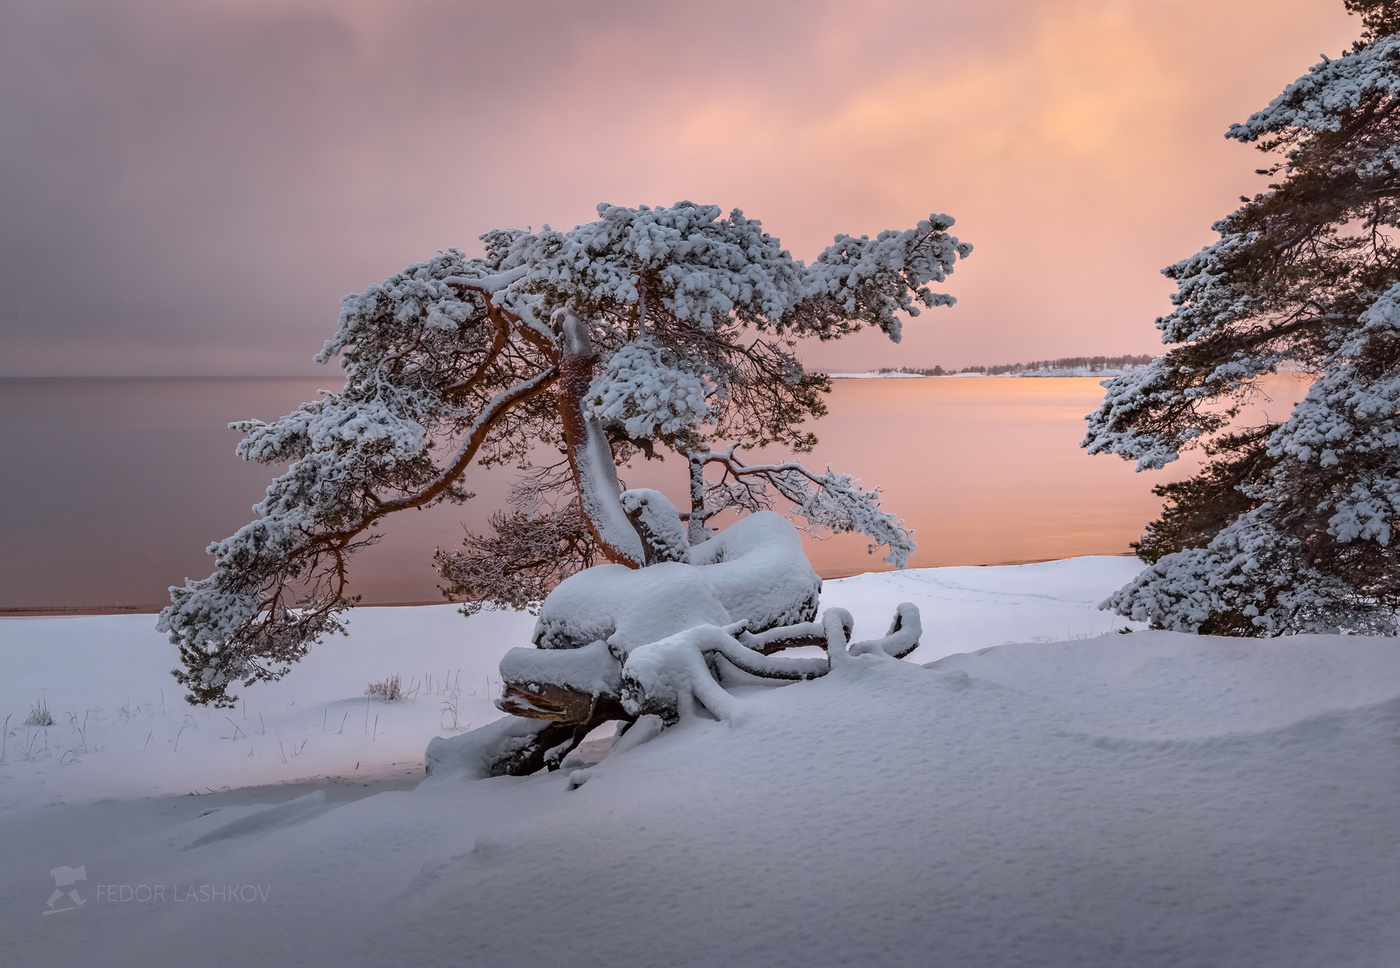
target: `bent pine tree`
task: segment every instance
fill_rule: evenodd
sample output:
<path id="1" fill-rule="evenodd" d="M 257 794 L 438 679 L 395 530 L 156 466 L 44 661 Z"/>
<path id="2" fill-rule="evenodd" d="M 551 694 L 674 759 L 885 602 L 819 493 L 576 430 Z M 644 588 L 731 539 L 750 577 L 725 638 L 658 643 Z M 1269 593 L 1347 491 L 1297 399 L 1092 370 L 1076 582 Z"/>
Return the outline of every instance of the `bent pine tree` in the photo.
<path id="1" fill-rule="evenodd" d="M 527 474 L 487 535 L 470 535 L 464 550 L 438 556 L 448 587 L 472 609 L 487 601 L 531 607 L 565 577 L 600 561 L 635 568 L 670 559 L 709 536 L 711 518 L 727 508 L 751 513 L 783 499 L 812 526 L 865 533 L 897 565 L 915 548 L 909 532 L 848 474 L 811 471 L 795 461 L 752 463 L 741 451 L 774 444 L 799 453 L 816 443 L 803 422 L 824 413 L 828 379 L 804 371 L 793 349 L 798 338 L 832 340 L 871 326 L 898 341 L 902 316 L 955 301 L 933 289 L 972 248 L 949 234 L 953 219 L 934 214 L 913 228 L 859 238 L 841 235 L 809 265 L 795 259 L 753 219 L 686 201 L 664 208 L 599 206 L 597 220 L 568 230 L 486 232 L 480 259 L 450 249 L 343 300 L 337 331 L 316 358 L 341 361 L 346 385 L 269 424 L 243 420 L 242 458 L 287 466 L 255 509 L 259 517 L 210 549 L 216 561 L 212 575 L 175 588 L 158 624 L 181 649 L 179 678 L 192 702 L 231 706 L 230 686 L 279 678 L 323 635 L 343 630 L 351 559 L 374 538 L 370 528 L 394 512 L 468 498 L 465 476 L 471 467 L 521 463 L 538 441 L 560 441 L 561 461 Z M 666 450 L 686 465 L 690 499 L 681 540 L 639 494 L 623 502 L 618 465 Z"/>

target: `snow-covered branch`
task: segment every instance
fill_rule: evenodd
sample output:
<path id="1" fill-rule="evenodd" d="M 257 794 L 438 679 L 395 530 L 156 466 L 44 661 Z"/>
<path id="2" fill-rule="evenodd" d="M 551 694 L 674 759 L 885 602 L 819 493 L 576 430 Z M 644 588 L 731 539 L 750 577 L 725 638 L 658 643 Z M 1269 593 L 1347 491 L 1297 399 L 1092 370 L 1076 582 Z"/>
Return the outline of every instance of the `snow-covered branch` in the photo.
<path id="1" fill-rule="evenodd" d="M 357 539 L 374 523 L 393 511 L 426 506 L 453 493 L 459 479 L 485 442 L 495 423 L 515 406 L 547 390 L 558 374 L 552 367 L 494 396 L 471 424 L 449 463 L 425 473 L 428 433 L 418 424 L 393 415 L 383 403 L 373 408 L 331 394 L 270 425 L 247 421 L 241 455 L 266 462 L 294 453 L 302 455 L 268 489 L 266 499 L 254 508 L 260 517 L 209 549 L 217 567 L 208 578 L 171 588 L 172 604 L 162 611 L 157 627 L 179 645 L 185 669 L 175 674 L 197 700 L 228 706 L 227 688 L 234 683 L 280 678 L 316 637 L 342 630 L 339 614 L 352 603 L 346 594 L 346 558 L 374 539 Z M 398 495 L 387 500 L 380 496 L 386 487 Z"/>
<path id="2" fill-rule="evenodd" d="M 721 451 L 708 451 L 692 454 L 692 461 L 701 467 L 717 464 L 722 470 L 721 480 L 705 488 L 703 506 L 691 510 L 692 527 L 731 507 L 750 510 L 765 506 L 769 486 L 795 505 L 790 510 L 806 519 L 810 525 L 837 533 L 859 532 L 871 538 L 870 554 L 882 545 L 888 549 L 884 561 L 903 568 L 916 547 L 912 534 L 895 515 L 881 510 L 879 489 L 861 490 L 855 477 L 828 469 L 820 475 L 797 462 L 747 464 L 735 455 L 735 447 Z"/>

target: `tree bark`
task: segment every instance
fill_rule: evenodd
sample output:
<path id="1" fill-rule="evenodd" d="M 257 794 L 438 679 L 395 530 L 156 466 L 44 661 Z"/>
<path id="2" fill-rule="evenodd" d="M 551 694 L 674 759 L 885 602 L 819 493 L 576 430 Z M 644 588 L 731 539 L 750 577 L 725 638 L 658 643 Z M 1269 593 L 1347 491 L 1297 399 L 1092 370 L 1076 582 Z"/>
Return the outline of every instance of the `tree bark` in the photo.
<path id="1" fill-rule="evenodd" d="M 567 455 L 579 496 L 583 518 L 605 557 L 610 561 L 638 569 L 645 564 L 645 551 L 640 537 L 620 504 L 621 487 L 610 444 L 602 427 L 583 410 L 584 401 L 592 381 L 596 355 L 589 339 L 586 323 L 569 313 L 563 323 L 557 392 Z"/>
<path id="2" fill-rule="evenodd" d="M 521 717 L 569 723 L 589 722 L 599 715 L 606 713 L 601 721 L 630 718 L 616 696 L 591 694 L 548 683 L 533 684 L 505 682 L 502 696 L 495 703 L 502 711 Z"/>
<path id="3" fill-rule="evenodd" d="M 542 769 L 557 770 L 564 758 L 596 727 L 609 720 L 618 717 L 601 715 L 596 718 L 582 723 L 562 722 L 542 722 L 539 730 L 526 742 L 514 745 L 491 763 L 488 770 L 490 776 L 527 776 Z"/>
<path id="4" fill-rule="evenodd" d="M 710 536 L 707 522 L 709 515 L 705 506 L 705 487 L 704 472 L 705 462 L 701 456 L 689 450 L 686 454 L 687 459 L 691 507 L 687 525 L 688 539 L 692 545 L 700 544 Z"/>

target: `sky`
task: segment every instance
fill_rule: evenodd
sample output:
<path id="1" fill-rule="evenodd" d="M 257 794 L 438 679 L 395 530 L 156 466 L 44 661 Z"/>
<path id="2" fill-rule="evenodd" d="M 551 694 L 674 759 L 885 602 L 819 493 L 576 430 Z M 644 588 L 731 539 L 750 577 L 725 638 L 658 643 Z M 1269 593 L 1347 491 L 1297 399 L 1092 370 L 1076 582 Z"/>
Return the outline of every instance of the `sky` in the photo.
<path id="1" fill-rule="evenodd" d="M 933 211 L 956 217 L 954 233 L 977 249 L 945 284 L 960 302 L 914 320 L 898 347 L 874 332 L 806 351 L 810 366 L 837 370 L 1011 362 L 1060 356 L 1159 352 L 1153 319 L 1171 309 L 1161 268 L 1212 242 L 1211 224 L 1264 185 L 1259 153 L 1222 136 L 1324 55 L 1337 56 L 1361 30 L 1337 0 L 732 0 L 681 3 L 664 0 L 0 0 L 0 376 L 296 375 L 323 372 L 310 358 L 333 331 L 340 298 L 451 245 L 479 253 L 478 234 L 493 227 L 568 227 L 593 217 L 597 202 L 662 205 L 685 199 L 744 210 L 803 260 L 814 256 L 837 234 L 910 227 Z"/>

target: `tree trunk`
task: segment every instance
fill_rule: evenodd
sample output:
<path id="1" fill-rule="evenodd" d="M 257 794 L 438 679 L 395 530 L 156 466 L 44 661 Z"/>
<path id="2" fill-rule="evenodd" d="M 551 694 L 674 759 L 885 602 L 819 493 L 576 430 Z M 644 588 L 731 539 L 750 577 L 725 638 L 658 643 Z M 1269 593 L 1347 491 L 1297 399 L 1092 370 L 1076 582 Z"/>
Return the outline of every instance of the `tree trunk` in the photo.
<path id="1" fill-rule="evenodd" d="M 601 715 L 596 719 L 581 723 L 543 722 L 537 732 L 527 741 L 515 744 L 508 750 L 502 752 L 488 767 L 489 776 L 527 776 L 542 769 L 557 770 L 567 754 L 579 745 L 593 729 L 614 717 Z"/>
<path id="2" fill-rule="evenodd" d="M 704 461 L 694 451 L 688 451 L 686 455 L 687 459 L 691 506 L 688 521 L 688 540 L 693 546 L 702 542 L 709 538 L 708 516 L 705 505 Z"/>
<path id="3" fill-rule="evenodd" d="M 549 683 L 517 683 L 503 682 L 503 693 L 495 704 L 503 711 L 520 717 L 570 723 L 590 722 L 600 715 L 603 721 L 630 718 L 617 697 L 605 694 L 596 695 Z"/>
<path id="4" fill-rule="evenodd" d="M 593 378 L 595 354 L 590 341 L 586 323 L 569 313 L 564 319 L 557 388 L 560 415 L 568 458 L 579 496 L 583 518 L 605 557 L 610 561 L 637 568 L 645 564 L 645 552 L 641 539 L 619 502 L 621 488 L 610 444 L 602 427 L 583 410 L 583 403 Z"/>

